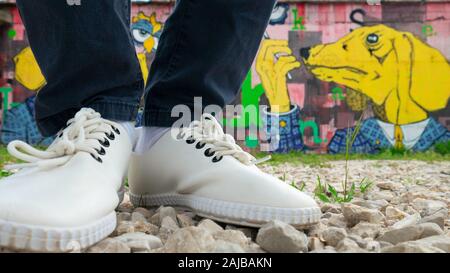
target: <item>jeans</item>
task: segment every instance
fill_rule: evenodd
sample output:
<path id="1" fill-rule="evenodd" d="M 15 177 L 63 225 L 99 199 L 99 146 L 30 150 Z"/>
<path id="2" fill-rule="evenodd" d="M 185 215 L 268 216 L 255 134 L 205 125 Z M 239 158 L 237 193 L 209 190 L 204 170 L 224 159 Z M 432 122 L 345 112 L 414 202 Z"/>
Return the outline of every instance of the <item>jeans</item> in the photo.
<path id="1" fill-rule="evenodd" d="M 178 0 L 172 14 L 165 23 L 156 54 L 150 70 L 149 81 L 145 87 L 130 30 L 130 0 L 109 0 L 81 1 L 81 5 L 69 5 L 66 0 L 16 0 L 26 29 L 30 45 L 47 83 L 38 93 L 35 106 L 35 115 L 39 130 L 46 136 L 54 135 L 81 107 L 89 107 L 99 112 L 103 118 L 119 121 L 131 121 L 135 119 L 143 92 L 145 100 L 143 126 L 170 127 L 177 118 L 171 116 L 172 107 L 180 104 L 185 105 L 194 113 L 194 97 L 201 97 L 203 105 L 216 105 L 223 107 L 234 100 L 255 57 L 276 0 Z"/>

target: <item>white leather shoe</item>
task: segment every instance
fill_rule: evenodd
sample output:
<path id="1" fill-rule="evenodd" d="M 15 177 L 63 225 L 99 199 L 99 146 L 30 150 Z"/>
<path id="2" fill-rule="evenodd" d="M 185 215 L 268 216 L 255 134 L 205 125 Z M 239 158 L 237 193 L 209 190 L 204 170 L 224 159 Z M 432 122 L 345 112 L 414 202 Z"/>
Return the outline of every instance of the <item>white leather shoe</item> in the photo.
<path id="1" fill-rule="evenodd" d="M 315 201 L 307 195 L 274 177 L 264 173 L 255 166 L 256 161 L 254 157 L 242 150 L 235 142 L 232 136 L 225 134 L 219 124 L 214 117 L 208 114 L 203 114 L 201 121 L 195 121 L 187 128 L 177 129 L 173 128 L 157 141 L 148 152 L 142 155 L 133 154 L 130 161 L 129 176 L 130 196 L 132 203 L 136 206 L 157 206 L 164 205 L 188 207 L 195 211 L 199 215 L 227 223 L 258 227 L 272 220 L 280 220 L 298 227 L 308 226 L 319 221 L 321 212 Z"/>
<path id="2" fill-rule="evenodd" d="M 0 181 L 0 247 L 50 252 L 69 251 L 78 248 L 83 249 L 105 238 L 115 229 L 116 223 L 115 209 L 119 201 L 118 192 L 125 176 L 132 147 L 126 131 L 121 125 L 101 118 L 100 114 L 91 109 L 83 108 L 68 122 L 68 126 L 62 130 L 51 146 L 45 151 L 38 150 L 21 141 L 13 141 L 7 146 L 10 154 L 28 163 L 10 165 L 8 169 L 21 169 L 18 173 Z"/>

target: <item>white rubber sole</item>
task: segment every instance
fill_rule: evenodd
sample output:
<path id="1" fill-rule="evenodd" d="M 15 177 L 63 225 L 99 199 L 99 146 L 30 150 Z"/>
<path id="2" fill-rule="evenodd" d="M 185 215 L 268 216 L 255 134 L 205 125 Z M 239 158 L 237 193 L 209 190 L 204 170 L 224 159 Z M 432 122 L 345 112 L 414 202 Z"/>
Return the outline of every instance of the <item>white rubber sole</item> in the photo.
<path id="1" fill-rule="evenodd" d="M 105 217 L 90 224 L 78 227 L 62 228 L 28 225 L 5 221 L 0 219 L 0 247 L 3 247 L 16 250 L 23 250 L 33 252 L 65 252 L 78 251 L 95 244 L 105 238 L 115 230 L 116 224 L 116 213 L 113 211 Z"/>
<path id="2" fill-rule="evenodd" d="M 317 223 L 321 217 L 321 211 L 319 207 L 303 208 L 281 208 L 260 206 L 248 204 L 227 202 L 189 195 L 173 194 L 147 195 L 139 195 L 130 193 L 130 200 L 134 206 L 148 207 L 159 206 L 177 206 L 190 208 L 198 215 L 218 221 L 233 224 L 254 227 L 260 227 L 269 221 L 277 220 L 285 222 L 299 228 L 310 226 Z"/>

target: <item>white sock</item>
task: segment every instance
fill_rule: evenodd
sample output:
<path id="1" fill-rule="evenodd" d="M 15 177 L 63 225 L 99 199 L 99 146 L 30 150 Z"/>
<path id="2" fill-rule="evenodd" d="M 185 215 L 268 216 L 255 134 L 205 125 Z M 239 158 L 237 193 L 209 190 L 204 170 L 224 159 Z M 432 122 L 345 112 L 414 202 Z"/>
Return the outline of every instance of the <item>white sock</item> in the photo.
<path id="1" fill-rule="evenodd" d="M 137 135 L 135 131 L 135 123 L 130 121 L 126 122 L 120 121 L 115 121 L 118 123 L 125 129 L 130 139 L 133 148 L 135 146 L 137 138 Z"/>
<path id="2" fill-rule="evenodd" d="M 138 154 L 142 154 L 149 150 L 169 129 L 170 131 L 170 127 L 138 127 L 140 128 L 136 128 L 137 140 L 136 144 L 134 147 L 134 152 Z"/>

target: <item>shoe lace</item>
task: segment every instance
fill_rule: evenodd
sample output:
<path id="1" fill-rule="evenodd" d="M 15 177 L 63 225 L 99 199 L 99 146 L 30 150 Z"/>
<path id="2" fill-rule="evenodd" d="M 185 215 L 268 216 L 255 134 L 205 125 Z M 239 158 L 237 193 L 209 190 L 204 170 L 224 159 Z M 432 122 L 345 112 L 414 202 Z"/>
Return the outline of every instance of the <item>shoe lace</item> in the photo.
<path id="1" fill-rule="evenodd" d="M 109 144 L 108 138 L 112 140 L 114 135 L 112 131 L 118 132 L 117 128 L 114 127 L 113 123 L 102 118 L 100 114 L 89 108 L 82 108 L 75 116 L 67 122 L 67 126 L 58 134 L 58 138 L 45 151 L 39 150 L 22 141 L 13 141 L 7 145 L 7 149 L 10 154 L 27 163 L 11 164 L 4 167 L 8 170 L 35 167 L 42 169 L 49 169 L 63 165 L 69 161 L 74 155 L 81 151 L 91 154 L 97 161 L 101 162 L 100 155 L 106 154 L 102 146 Z"/>
<path id="2" fill-rule="evenodd" d="M 219 122 L 210 114 L 206 113 L 202 115 L 200 120 L 193 121 L 187 128 L 181 128 L 181 138 L 198 140 L 202 144 L 211 144 L 214 146 L 210 150 L 215 153 L 215 157 L 232 156 L 245 165 L 255 165 L 270 160 L 271 156 L 267 156 L 261 159 L 257 159 L 247 152 L 245 151 L 236 143 L 234 137 L 228 134 L 225 134 Z"/>

